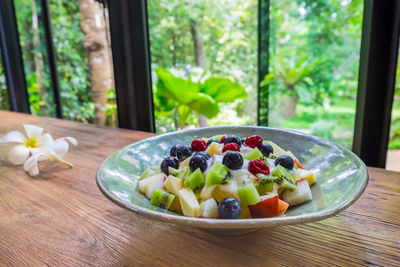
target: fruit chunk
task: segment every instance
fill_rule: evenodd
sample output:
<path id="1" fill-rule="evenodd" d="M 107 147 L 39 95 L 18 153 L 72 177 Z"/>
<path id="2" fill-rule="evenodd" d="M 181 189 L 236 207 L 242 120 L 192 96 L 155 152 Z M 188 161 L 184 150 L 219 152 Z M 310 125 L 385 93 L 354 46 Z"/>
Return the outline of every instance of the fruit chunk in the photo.
<path id="1" fill-rule="evenodd" d="M 164 158 L 160 166 L 160 170 L 166 174 L 168 175 L 169 173 L 169 167 L 171 167 L 175 169 L 178 169 L 179 167 L 179 161 L 174 157 L 169 156 L 169 157 Z"/>
<path id="2" fill-rule="evenodd" d="M 250 213 L 249 209 L 247 205 L 241 205 L 241 212 L 238 218 L 239 219 L 246 219 L 251 217 L 250 214 Z"/>
<path id="3" fill-rule="evenodd" d="M 154 189 L 152 192 L 150 203 L 155 206 L 157 206 L 161 208 L 168 209 L 173 201 L 175 197 L 174 195 L 162 189 L 156 188 L 158 189 Z"/>
<path id="4" fill-rule="evenodd" d="M 241 154 L 241 153 L 234 151 L 227 151 L 224 155 L 222 160 L 223 164 L 229 168 L 229 169 L 236 170 L 240 169 L 243 165 L 243 158 Z"/>
<path id="5" fill-rule="evenodd" d="M 279 165 L 278 164 L 272 173 L 272 175 L 278 178 L 275 180 L 281 187 L 286 188 L 293 190 L 294 190 L 298 187 L 297 186 L 288 170 L 281 166 L 281 165 Z"/>
<path id="6" fill-rule="evenodd" d="M 144 172 L 142 174 L 139 179 L 141 180 L 154 175 L 160 173 L 160 169 L 156 167 L 157 168 L 151 167 L 147 167 L 149 168 L 146 168 Z"/>
<path id="7" fill-rule="evenodd" d="M 251 183 L 244 184 L 239 187 L 238 192 L 239 197 L 242 204 L 245 205 L 254 205 L 260 201 L 260 197 L 258 192 L 256 188 L 253 183 L 249 182 Z"/>
<path id="8" fill-rule="evenodd" d="M 284 167 L 289 170 L 292 170 L 294 166 L 294 161 L 291 157 L 287 155 L 285 155 L 278 157 L 275 161 L 275 166 L 280 165 Z"/>
<path id="9" fill-rule="evenodd" d="M 272 192 L 274 187 L 274 182 L 275 184 L 276 177 L 268 176 L 262 174 L 258 174 L 260 175 L 257 175 L 258 181 L 258 185 L 256 185 L 257 190 L 261 196 L 268 192 Z"/>
<path id="10" fill-rule="evenodd" d="M 259 148 L 260 152 L 266 157 L 269 157 L 270 154 L 273 153 L 273 147 L 271 145 L 267 144 L 262 144 Z"/>
<path id="11" fill-rule="evenodd" d="M 207 147 L 207 143 L 204 140 L 200 139 L 194 139 L 191 144 L 191 147 L 192 151 L 196 152 L 197 151 L 205 151 Z"/>
<path id="12" fill-rule="evenodd" d="M 162 187 L 167 176 L 163 173 L 161 173 L 151 176 L 139 181 L 138 186 L 139 186 L 139 190 L 142 194 L 146 194 L 149 185 L 153 184 L 157 184 L 162 185 L 158 188 L 161 188 Z"/>
<path id="13" fill-rule="evenodd" d="M 194 217 L 198 217 L 199 215 L 199 211 L 200 207 L 195 195 L 192 190 L 191 190 L 187 188 L 180 190 L 178 194 L 183 213 L 185 216 Z"/>
<path id="14" fill-rule="evenodd" d="M 227 197 L 232 197 L 237 199 L 239 198 L 238 193 L 238 187 L 236 181 L 232 180 L 230 180 L 227 184 L 223 185 L 217 185 L 212 192 L 212 196 L 217 202 L 221 202 L 222 200 L 223 199 Z"/>
<path id="15" fill-rule="evenodd" d="M 261 137 L 257 135 L 253 135 L 248 137 L 245 139 L 245 145 L 252 148 L 260 147 L 262 145 L 263 141 Z"/>
<path id="16" fill-rule="evenodd" d="M 200 199 L 205 200 L 210 199 L 208 198 L 212 198 L 212 194 L 215 187 L 215 185 L 213 186 L 209 186 L 211 187 L 205 186 L 203 187 L 200 193 Z"/>
<path id="17" fill-rule="evenodd" d="M 264 157 L 264 156 L 258 148 L 255 148 L 253 149 L 243 157 L 248 160 L 259 159 L 263 159 Z"/>
<path id="18" fill-rule="evenodd" d="M 182 208 L 180 203 L 179 196 L 175 196 L 175 197 L 171 204 L 169 208 L 169 210 L 176 212 L 180 214 L 183 214 Z"/>
<path id="19" fill-rule="evenodd" d="M 208 147 L 206 150 L 206 153 L 212 156 L 215 155 L 220 155 L 220 152 L 223 146 L 222 144 L 216 142 L 212 142 Z"/>
<path id="20" fill-rule="evenodd" d="M 185 179 L 184 184 L 187 188 L 188 187 L 194 191 L 195 191 L 201 188 L 204 184 L 204 178 L 200 168 L 198 168 Z"/>
<path id="21" fill-rule="evenodd" d="M 218 139 L 214 138 L 211 138 L 207 140 L 207 147 L 210 146 L 211 143 L 215 142 L 220 144 L 221 143 Z"/>
<path id="22" fill-rule="evenodd" d="M 270 141 L 263 141 L 264 144 L 268 144 L 272 146 L 273 150 L 275 155 L 278 156 L 286 155 L 286 151 L 276 144 L 274 142 Z"/>
<path id="23" fill-rule="evenodd" d="M 238 136 L 233 135 L 226 137 L 226 138 L 223 143 L 226 144 L 231 143 L 235 143 L 239 146 L 241 146 L 241 140 Z M 222 143 L 222 139 L 221 137 L 221 141 Z"/>
<path id="24" fill-rule="evenodd" d="M 307 179 L 308 183 L 310 186 L 312 185 L 316 182 L 315 175 L 312 171 L 302 169 L 298 169 L 293 172 L 292 176 L 296 182 L 297 181 L 303 179 Z"/>
<path id="25" fill-rule="evenodd" d="M 209 170 L 207 174 L 206 179 L 205 185 L 209 187 L 210 186 L 218 184 L 222 184 L 226 183 L 226 180 L 228 175 L 229 169 L 224 165 L 218 162 L 215 162 Z"/>
<path id="26" fill-rule="evenodd" d="M 176 151 L 176 154 L 179 161 L 180 162 L 184 161 L 187 158 L 191 156 L 192 152 L 191 148 L 187 146 L 183 145 L 182 145 L 178 147 Z"/>
<path id="27" fill-rule="evenodd" d="M 248 171 L 254 175 L 261 174 L 268 175 L 270 172 L 269 166 L 263 161 L 262 161 L 258 159 L 252 159 L 248 164 Z"/>
<path id="28" fill-rule="evenodd" d="M 188 168 L 189 168 L 189 164 L 191 157 L 186 158 L 183 162 L 180 163 L 179 168 L 179 169 Z"/>
<path id="29" fill-rule="evenodd" d="M 228 197 L 224 199 L 218 204 L 218 210 L 219 216 L 223 219 L 234 219 L 238 218 L 241 212 L 241 206 L 240 202 L 236 199 L 231 197 Z"/>
<path id="30" fill-rule="evenodd" d="M 175 169 L 171 167 L 169 167 L 168 170 L 169 174 L 181 179 L 183 179 L 187 176 L 189 175 L 190 171 L 188 167 L 185 167 L 181 169 Z"/>
<path id="31" fill-rule="evenodd" d="M 209 199 L 205 201 L 200 204 L 199 215 L 199 217 L 210 218 L 217 218 L 218 216 L 218 206 L 216 201 L 212 198 Z"/>
<path id="32" fill-rule="evenodd" d="M 240 146 L 235 143 L 228 143 L 224 145 L 222 151 L 222 153 L 225 153 L 227 151 L 239 151 L 240 153 Z"/>
<path id="33" fill-rule="evenodd" d="M 182 179 L 180 179 L 174 176 L 170 175 L 166 178 L 164 185 L 166 189 L 170 192 L 175 195 L 178 195 L 178 193 L 183 187 L 183 183 Z"/>
<path id="34" fill-rule="evenodd" d="M 195 155 L 190 159 L 189 163 L 189 167 L 192 172 L 199 168 L 201 171 L 202 172 L 206 170 L 208 165 L 207 163 L 207 159 L 204 156 L 200 155 Z"/>
<path id="35" fill-rule="evenodd" d="M 255 205 L 249 205 L 248 207 L 250 211 L 251 216 L 254 218 L 260 218 L 271 217 L 279 215 L 278 203 L 279 201 L 279 195 L 277 194 L 271 193 L 273 194 L 269 194 L 265 195 L 260 198 L 260 202 Z"/>
<path id="36" fill-rule="evenodd" d="M 286 202 L 280 199 L 279 198 L 278 205 L 278 211 L 279 215 L 283 215 L 286 211 L 289 206 L 289 203 Z"/>
<path id="37" fill-rule="evenodd" d="M 307 179 L 304 179 L 297 181 L 297 190 L 285 190 L 282 195 L 282 198 L 284 201 L 289 203 L 289 205 L 297 205 L 303 203 L 312 199 L 312 195 Z"/>

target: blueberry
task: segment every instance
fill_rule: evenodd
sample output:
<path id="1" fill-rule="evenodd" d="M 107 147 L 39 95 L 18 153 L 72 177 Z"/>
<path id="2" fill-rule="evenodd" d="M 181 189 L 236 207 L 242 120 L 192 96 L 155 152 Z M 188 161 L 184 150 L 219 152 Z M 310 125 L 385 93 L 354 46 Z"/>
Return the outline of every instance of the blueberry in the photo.
<path id="1" fill-rule="evenodd" d="M 200 155 L 196 155 L 192 157 L 189 162 L 189 167 L 192 172 L 194 172 L 199 167 L 202 172 L 205 171 L 207 168 L 207 161 L 205 157 Z"/>
<path id="2" fill-rule="evenodd" d="M 211 156 L 207 153 L 203 151 L 199 152 L 198 152 L 193 156 L 199 155 L 205 157 L 206 159 L 207 160 L 211 158 Z"/>
<path id="3" fill-rule="evenodd" d="M 207 147 L 210 146 L 211 143 L 214 142 L 221 144 L 219 143 L 221 143 L 218 139 L 212 138 L 208 140 L 207 143 Z"/>
<path id="4" fill-rule="evenodd" d="M 169 156 L 169 157 L 164 158 L 160 166 L 161 171 L 168 175 L 169 174 L 168 169 L 170 167 L 177 169 L 179 168 L 179 161 L 174 157 Z"/>
<path id="5" fill-rule="evenodd" d="M 175 144 L 170 150 L 170 156 L 176 157 L 177 155 L 177 150 L 179 146 L 182 146 L 179 144 Z"/>
<path id="6" fill-rule="evenodd" d="M 231 135 L 233 136 L 228 136 L 225 141 L 224 144 L 232 143 L 236 143 L 237 145 L 241 146 L 241 142 L 242 143 L 240 138 L 237 136 Z"/>
<path id="7" fill-rule="evenodd" d="M 292 170 L 294 166 L 294 162 L 292 158 L 289 156 L 285 155 L 278 157 L 275 161 L 275 166 L 280 165 L 284 167 L 289 170 Z"/>
<path id="8" fill-rule="evenodd" d="M 238 218 L 241 212 L 241 207 L 240 202 L 236 199 L 232 197 L 229 197 L 225 198 L 220 202 L 218 206 L 218 210 L 219 214 L 222 219 L 234 219 Z"/>
<path id="9" fill-rule="evenodd" d="M 183 145 L 182 145 L 178 147 L 176 153 L 178 160 L 181 162 L 187 158 L 191 156 L 192 152 L 191 148 L 187 146 Z"/>
<path id="10" fill-rule="evenodd" d="M 265 157 L 268 157 L 272 152 L 273 154 L 273 147 L 271 145 L 267 144 L 263 144 L 258 148 Z"/>
<path id="11" fill-rule="evenodd" d="M 238 152 L 234 151 L 228 151 L 224 154 L 223 158 L 222 163 L 230 169 L 235 170 L 237 170 L 241 168 L 243 164 L 243 159 L 242 155 Z"/>

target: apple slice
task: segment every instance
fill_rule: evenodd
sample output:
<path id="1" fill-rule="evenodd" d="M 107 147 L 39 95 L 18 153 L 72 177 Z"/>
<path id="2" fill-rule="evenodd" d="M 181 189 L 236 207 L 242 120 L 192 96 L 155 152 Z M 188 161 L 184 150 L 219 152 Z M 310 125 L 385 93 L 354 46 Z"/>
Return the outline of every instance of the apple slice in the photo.
<path id="1" fill-rule="evenodd" d="M 279 195 L 275 193 L 270 193 L 272 194 L 267 194 L 260 197 L 260 202 L 255 205 L 249 205 L 248 207 L 250 211 L 251 216 L 254 218 L 260 218 L 273 217 L 279 215 Z"/>
<path id="2" fill-rule="evenodd" d="M 209 199 L 205 201 L 200 204 L 199 217 L 206 218 L 218 218 L 218 209 L 217 202 L 212 198 Z"/>
<path id="3" fill-rule="evenodd" d="M 161 173 L 154 175 L 141 180 L 140 180 L 138 184 L 140 192 L 144 194 L 146 194 L 148 187 L 153 184 L 158 184 L 156 185 L 163 184 L 160 186 L 157 187 L 162 189 L 164 181 L 166 179 L 166 175 L 164 173 Z M 151 193 L 150 195 L 149 199 L 151 197 Z M 155 185 L 151 186 L 154 187 L 154 186 Z"/>
<path id="4" fill-rule="evenodd" d="M 282 194 L 282 198 L 284 201 L 289 203 L 289 205 L 297 205 L 308 201 L 312 199 L 312 194 L 307 179 L 301 179 L 296 182 L 297 186 L 297 189 L 295 190 L 286 189 Z"/>
<path id="5" fill-rule="evenodd" d="M 199 204 L 195 195 L 191 189 L 185 188 L 186 189 L 181 189 L 178 194 L 182 210 L 184 215 L 190 217 L 198 217 L 199 215 Z"/>

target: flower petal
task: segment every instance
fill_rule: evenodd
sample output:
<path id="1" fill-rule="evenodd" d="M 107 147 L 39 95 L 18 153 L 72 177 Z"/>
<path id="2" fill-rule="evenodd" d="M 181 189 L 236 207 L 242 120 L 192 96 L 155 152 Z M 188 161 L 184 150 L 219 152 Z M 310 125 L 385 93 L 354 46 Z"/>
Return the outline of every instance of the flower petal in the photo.
<path id="1" fill-rule="evenodd" d="M 52 145 L 54 143 L 54 139 L 53 138 L 49 133 L 46 133 L 42 135 L 38 138 L 38 145 L 41 146 L 48 145 Z"/>
<path id="2" fill-rule="evenodd" d="M 25 162 L 28 157 L 30 153 L 30 149 L 25 147 L 26 146 L 22 144 L 14 147 L 10 150 L 8 155 L 9 159 L 13 164 L 18 165 L 22 164 Z"/>
<path id="3" fill-rule="evenodd" d="M 28 172 L 31 176 L 35 176 L 39 174 L 39 170 L 37 162 L 39 161 L 37 160 L 42 160 L 46 158 L 46 156 L 44 153 L 40 153 L 32 156 L 25 162 L 24 166 L 24 170 Z"/>
<path id="4" fill-rule="evenodd" d="M 27 134 L 28 138 L 35 138 L 35 139 L 39 138 L 43 131 L 43 128 L 34 125 L 28 124 L 23 124 L 24 127 Z"/>
<path id="5" fill-rule="evenodd" d="M 52 151 L 52 147 L 49 145 L 42 145 L 44 146 L 40 146 L 36 148 L 31 149 L 32 156 L 33 155 L 35 155 L 41 153 L 48 153 Z"/>
<path id="6" fill-rule="evenodd" d="M 78 144 L 78 143 L 76 139 L 72 137 L 62 137 L 65 139 L 75 146 L 79 145 Z"/>
<path id="7" fill-rule="evenodd" d="M 68 151 L 69 147 L 68 141 L 67 143 L 64 138 L 60 138 L 55 140 L 51 148 L 55 153 L 57 155 L 61 157 L 65 155 Z"/>
<path id="8" fill-rule="evenodd" d="M 3 142 L 11 142 L 24 143 L 26 139 L 26 138 L 21 132 L 17 131 L 11 131 L 1 138 L 0 139 L 0 143 Z"/>

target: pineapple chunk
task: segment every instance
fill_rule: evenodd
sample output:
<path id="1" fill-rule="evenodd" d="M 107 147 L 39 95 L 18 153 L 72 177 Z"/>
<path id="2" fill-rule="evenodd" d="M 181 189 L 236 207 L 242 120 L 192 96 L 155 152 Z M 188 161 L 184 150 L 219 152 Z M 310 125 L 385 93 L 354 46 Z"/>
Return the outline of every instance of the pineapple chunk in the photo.
<path id="1" fill-rule="evenodd" d="M 216 155 L 220 155 L 220 151 L 221 151 L 223 145 L 215 142 L 212 142 L 208 148 L 207 148 L 205 152 L 209 154 L 211 156 Z"/>
<path id="2" fill-rule="evenodd" d="M 162 183 L 162 184 L 164 183 L 164 179 L 166 176 L 165 174 L 161 173 L 151 176 L 139 181 L 138 185 L 141 193 L 146 194 L 149 185 L 156 183 L 158 185 Z M 162 187 L 161 185 L 160 189 Z M 152 187 L 154 187 L 153 185 Z"/>
<path id="3" fill-rule="evenodd" d="M 170 210 L 180 214 L 183 214 L 182 208 L 180 203 L 179 196 L 176 196 L 170 206 L 169 209 Z"/>
<path id="4" fill-rule="evenodd" d="M 298 169 L 294 170 L 293 169 L 292 175 L 293 179 L 297 182 L 299 180 L 303 179 L 307 179 L 309 186 L 310 186 L 316 182 L 315 176 L 313 172 L 308 170 Z"/>
<path id="5" fill-rule="evenodd" d="M 194 217 L 198 217 L 199 215 L 199 208 L 200 210 L 199 204 L 195 195 L 191 189 L 186 188 L 181 190 L 180 189 L 179 194 L 178 194 L 183 213 L 185 216 Z"/>
<path id="6" fill-rule="evenodd" d="M 250 212 L 247 205 L 241 205 L 241 212 L 238 218 L 239 219 L 244 219 L 251 218 L 250 213 Z"/>
<path id="7" fill-rule="evenodd" d="M 286 155 L 286 151 L 276 144 L 274 142 L 270 141 L 263 141 L 266 143 L 272 146 L 274 152 L 272 153 L 275 155 L 279 157 L 279 156 Z"/>
<path id="8" fill-rule="evenodd" d="M 176 196 L 177 196 L 179 191 L 183 188 L 183 181 L 175 176 L 169 175 L 165 181 L 164 185 L 167 190 Z"/>
<path id="9" fill-rule="evenodd" d="M 200 198 L 203 200 L 206 200 L 212 198 L 212 193 L 214 189 L 217 186 L 215 185 L 209 187 L 205 186 L 203 187 L 200 194 Z"/>
<path id="10" fill-rule="evenodd" d="M 186 167 L 189 167 L 189 162 L 191 158 L 192 157 L 190 157 L 186 158 L 183 162 L 180 163 L 179 168 L 180 169 L 182 169 Z"/>
<path id="11" fill-rule="evenodd" d="M 238 192 L 237 194 L 238 188 L 236 181 L 231 181 L 230 183 L 223 185 L 217 185 L 212 192 L 212 196 L 217 202 L 221 202 L 224 198 L 228 197 L 232 197 L 238 199 L 239 199 Z"/>

